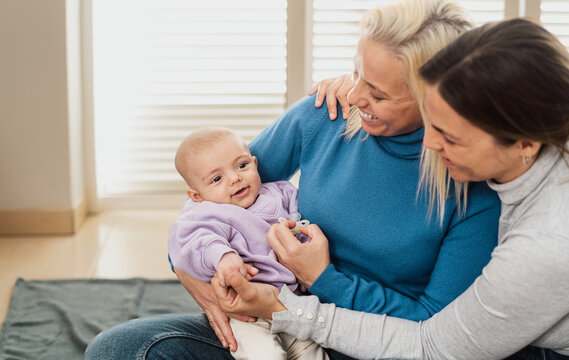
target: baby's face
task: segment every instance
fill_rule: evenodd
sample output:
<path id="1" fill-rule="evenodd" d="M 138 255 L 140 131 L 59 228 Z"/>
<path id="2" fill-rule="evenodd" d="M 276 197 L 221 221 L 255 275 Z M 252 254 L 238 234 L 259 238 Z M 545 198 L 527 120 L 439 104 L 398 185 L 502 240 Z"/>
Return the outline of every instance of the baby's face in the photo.
<path id="1" fill-rule="evenodd" d="M 260 190 L 261 182 L 257 169 L 257 159 L 251 155 L 245 144 L 237 137 L 229 136 L 212 145 L 197 156 L 194 157 L 191 165 L 192 171 L 192 185 L 189 192 L 191 198 L 195 201 L 208 201 L 216 203 L 231 204 L 246 208 L 252 205 L 256 200 Z"/>

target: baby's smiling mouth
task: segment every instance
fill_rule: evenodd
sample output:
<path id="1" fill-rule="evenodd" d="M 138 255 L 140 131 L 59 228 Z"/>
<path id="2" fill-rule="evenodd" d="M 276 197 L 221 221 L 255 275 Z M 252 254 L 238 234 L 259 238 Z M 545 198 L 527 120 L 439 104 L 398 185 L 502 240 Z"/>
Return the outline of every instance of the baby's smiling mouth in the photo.
<path id="1" fill-rule="evenodd" d="M 246 187 L 244 187 L 240 189 L 231 196 L 234 196 L 239 197 L 246 194 L 249 188 L 247 185 Z"/>

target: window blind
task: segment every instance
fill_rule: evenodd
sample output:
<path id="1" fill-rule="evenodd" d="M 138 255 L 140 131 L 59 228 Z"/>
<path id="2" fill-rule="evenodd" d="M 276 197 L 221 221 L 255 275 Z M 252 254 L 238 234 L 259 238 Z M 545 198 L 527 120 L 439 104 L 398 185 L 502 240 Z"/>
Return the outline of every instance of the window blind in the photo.
<path id="1" fill-rule="evenodd" d="M 324 79 L 352 72 L 353 68 L 353 58 L 355 54 L 360 30 L 360 21 L 365 11 L 382 4 L 391 3 L 389 0 L 380 1 L 360 0 L 314 0 L 312 10 L 312 79 L 314 83 Z"/>
<path id="2" fill-rule="evenodd" d="M 313 34 L 312 45 L 312 79 L 314 83 L 324 79 L 351 72 L 353 68 L 353 58 L 355 54 L 360 30 L 360 21 L 363 15 L 367 10 L 380 5 L 392 2 L 388 0 L 314 0 L 312 8 L 312 30 Z M 470 12 L 475 22 L 479 24 L 504 18 L 505 6 L 504 0 L 463 0 L 459 2 Z"/>
<path id="3" fill-rule="evenodd" d="M 351 72 L 359 34 L 359 23 L 366 10 L 393 0 L 306 0 L 306 18 L 287 19 L 287 0 L 214 0 L 207 2 L 180 0 L 95 0 L 88 2 L 91 6 L 94 128 L 97 193 L 99 197 L 169 193 L 179 193 L 186 188 L 173 166 L 173 157 L 179 141 L 194 129 L 208 125 L 221 125 L 231 127 L 249 141 L 282 112 L 286 105 L 287 81 L 302 81 L 305 90 L 322 79 Z M 458 0 L 479 24 L 521 14 L 536 17 L 569 48 L 569 0 L 524 1 L 512 0 Z M 287 53 L 304 57 L 304 76 L 287 76 Z M 303 41 L 287 40 L 287 21 L 291 28 L 306 22 L 306 48 Z"/>
<path id="4" fill-rule="evenodd" d="M 284 111 L 286 90 L 286 54 L 287 0 L 226 0 L 198 1 L 172 0 L 97 0 L 92 2 L 93 66 L 93 92 L 97 183 L 99 196 L 134 194 L 153 194 L 184 191 L 186 187 L 174 168 L 173 159 L 178 143 L 194 129 L 209 125 L 227 126 L 233 128 L 248 142 Z"/>
<path id="5" fill-rule="evenodd" d="M 492 21 L 497 21 L 505 18 L 506 5 L 504 0 L 457 0 L 466 10 L 468 10 L 476 24 L 479 25 Z"/>
<path id="6" fill-rule="evenodd" d="M 540 19 L 544 27 L 556 35 L 563 44 L 569 49 L 569 0 L 542 0 L 540 5 L 541 13 Z"/>

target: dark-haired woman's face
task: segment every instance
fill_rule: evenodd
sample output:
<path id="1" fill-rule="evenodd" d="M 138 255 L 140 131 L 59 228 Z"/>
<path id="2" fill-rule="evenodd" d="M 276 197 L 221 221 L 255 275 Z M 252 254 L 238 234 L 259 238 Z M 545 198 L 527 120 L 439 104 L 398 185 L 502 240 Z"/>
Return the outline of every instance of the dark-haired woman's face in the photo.
<path id="1" fill-rule="evenodd" d="M 493 180 L 499 183 L 509 182 L 527 171 L 527 166 L 523 163 L 522 158 L 525 154 L 519 141 L 512 145 L 506 146 L 499 144 L 494 136 L 475 126 L 457 113 L 441 96 L 436 86 L 427 86 L 424 103 L 425 110 L 429 125 L 425 126 L 424 145 L 428 148 L 439 152 L 452 178 L 459 181 L 472 181 Z"/>

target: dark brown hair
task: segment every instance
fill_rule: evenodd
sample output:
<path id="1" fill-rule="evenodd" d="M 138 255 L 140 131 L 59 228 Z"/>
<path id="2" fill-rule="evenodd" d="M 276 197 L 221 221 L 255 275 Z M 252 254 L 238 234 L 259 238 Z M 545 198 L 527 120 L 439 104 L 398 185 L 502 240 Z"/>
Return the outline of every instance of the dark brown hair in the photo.
<path id="1" fill-rule="evenodd" d="M 568 153 L 567 142 L 569 138 L 569 55 L 566 48 L 552 34 L 536 23 L 523 19 L 512 19 L 485 25 L 467 32 L 438 53 L 420 69 L 420 74 L 429 85 L 437 85 L 442 98 L 458 113 L 474 125 L 491 134 L 503 145 L 513 144 L 516 140 L 527 139 L 553 145 Z"/>

